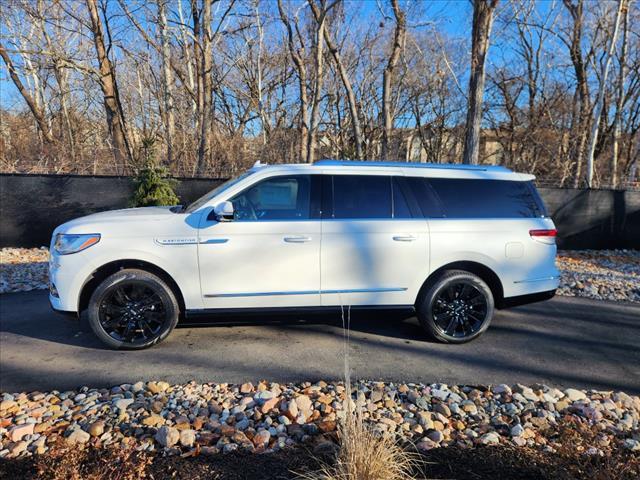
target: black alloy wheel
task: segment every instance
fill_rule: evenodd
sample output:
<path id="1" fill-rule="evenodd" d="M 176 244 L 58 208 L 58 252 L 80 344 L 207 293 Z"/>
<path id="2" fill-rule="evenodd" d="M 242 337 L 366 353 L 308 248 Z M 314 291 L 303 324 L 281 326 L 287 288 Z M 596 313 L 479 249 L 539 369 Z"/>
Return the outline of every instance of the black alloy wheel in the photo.
<path id="1" fill-rule="evenodd" d="M 487 300 L 483 292 L 470 282 L 465 280 L 461 280 L 456 283 L 452 282 L 438 292 L 432 304 L 432 314 L 435 324 L 445 335 L 459 338 L 463 338 L 476 332 L 481 328 L 486 319 L 488 311 Z"/>
<path id="2" fill-rule="evenodd" d="M 448 343 L 465 343 L 478 337 L 488 328 L 492 318 L 494 309 L 494 299 L 490 288 L 481 278 L 470 272 L 459 270 L 452 270 L 444 272 L 432 281 L 417 303 L 416 308 L 421 326 L 432 337 L 441 342 Z"/>
<path id="3" fill-rule="evenodd" d="M 166 320 L 167 314 L 159 294 L 155 289 L 141 282 L 134 280 L 116 285 L 113 289 L 105 294 L 99 308 L 99 320 L 106 333 L 116 340 L 130 344 L 144 343 L 157 336 Z"/>
<path id="4" fill-rule="evenodd" d="M 114 349 L 140 349 L 149 347 L 163 340 L 177 324 L 179 309 L 174 293 L 162 279 L 149 272 L 133 269 L 124 269 L 106 278 L 94 291 L 89 302 L 88 311 L 89 322 L 95 334 L 105 343 Z"/>

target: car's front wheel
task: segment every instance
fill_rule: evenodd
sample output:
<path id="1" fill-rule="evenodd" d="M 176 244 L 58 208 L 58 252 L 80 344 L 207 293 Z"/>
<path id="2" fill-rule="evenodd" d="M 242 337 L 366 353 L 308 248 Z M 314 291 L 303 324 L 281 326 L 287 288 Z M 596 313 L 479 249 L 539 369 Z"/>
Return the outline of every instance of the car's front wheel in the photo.
<path id="1" fill-rule="evenodd" d="M 462 343 L 470 341 L 478 337 L 488 328 L 492 318 L 494 309 L 494 301 L 492 293 L 488 286 L 480 277 L 467 271 L 451 270 L 442 273 L 428 288 L 418 301 L 417 308 L 418 318 L 423 328 L 430 336 L 444 343 Z"/>
<path id="2" fill-rule="evenodd" d="M 161 278 L 149 272 L 136 269 L 123 269 L 109 276 L 98 285 L 90 298 L 87 311 L 89 324 L 96 335 L 108 346 L 115 349 L 144 349 L 156 344 L 165 339 L 177 324 L 179 316 L 179 307 L 173 291 Z"/>

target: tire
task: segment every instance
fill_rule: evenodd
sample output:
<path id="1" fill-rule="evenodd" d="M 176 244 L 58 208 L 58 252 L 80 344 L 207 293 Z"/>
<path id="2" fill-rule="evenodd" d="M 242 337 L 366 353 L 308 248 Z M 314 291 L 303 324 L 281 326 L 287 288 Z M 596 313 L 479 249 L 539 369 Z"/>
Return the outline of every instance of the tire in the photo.
<path id="1" fill-rule="evenodd" d="M 179 306 L 173 291 L 161 278 L 147 271 L 135 269 L 123 269 L 111 275 L 101 282 L 90 297 L 87 312 L 89 325 L 98 338 L 112 349 L 135 350 L 148 348 L 164 340 L 177 324 L 179 317 Z"/>
<path id="2" fill-rule="evenodd" d="M 460 270 L 450 270 L 442 273 L 427 289 L 416 304 L 417 315 L 421 325 L 428 335 L 440 342 L 457 344 L 469 342 L 482 334 L 489 327 L 494 311 L 494 299 L 491 291 L 487 284 L 478 276 L 469 272 Z"/>

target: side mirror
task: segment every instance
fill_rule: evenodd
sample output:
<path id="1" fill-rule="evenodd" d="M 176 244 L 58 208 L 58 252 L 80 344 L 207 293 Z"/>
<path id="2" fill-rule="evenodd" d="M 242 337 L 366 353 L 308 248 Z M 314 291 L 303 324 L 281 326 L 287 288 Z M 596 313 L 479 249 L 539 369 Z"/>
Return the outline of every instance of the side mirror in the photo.
<path id="1" fill-rule="evenodd" d="M 234 208 L 232 202 L 228 201 L 225 201 L 215 206 L 213 212 L 216 220 L 221 221 L 230 221 L 234 219 Z"/>

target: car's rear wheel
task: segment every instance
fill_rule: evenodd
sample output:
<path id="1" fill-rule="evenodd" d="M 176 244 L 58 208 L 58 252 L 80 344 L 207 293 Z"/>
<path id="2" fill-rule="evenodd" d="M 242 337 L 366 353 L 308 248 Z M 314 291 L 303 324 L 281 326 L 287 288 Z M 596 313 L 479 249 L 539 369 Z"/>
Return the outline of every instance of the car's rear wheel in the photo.
<path id="1" fill-rule="evenodd" d="M 439 341 L 446 343 L 462 343 L 470 341 L 478 337 L 488 328 L 492 318 L 494 309 L 494 301 L 492 293 L 488 286 L 480 277 L 467 271 L 451 270 L 442 273 L 427 289 L 417 303 L 418 318 L 424 330 L 432 337 Z"/>
<path id="2" fill-rule="evenodd" d="M 95 334 L 108 346 L 115 349 L 144 349 L 156 344 L 166 338 L 176 325 L 179 317 L 179 307 L 173 291 L 161 278 L 149 272 L 136 269 L 123 269 L 111 275 L 101 282 L 91 296 L 88 306 L 88 321 Z"/>

